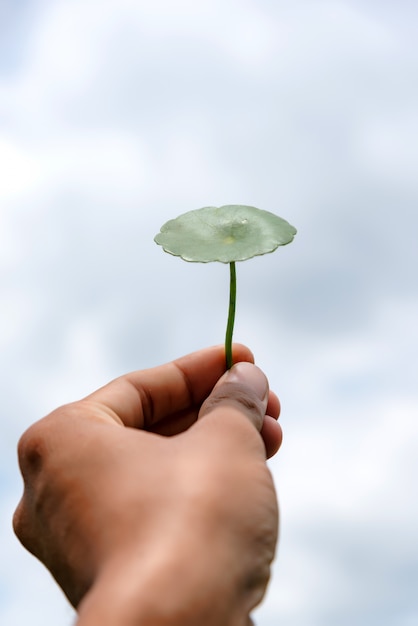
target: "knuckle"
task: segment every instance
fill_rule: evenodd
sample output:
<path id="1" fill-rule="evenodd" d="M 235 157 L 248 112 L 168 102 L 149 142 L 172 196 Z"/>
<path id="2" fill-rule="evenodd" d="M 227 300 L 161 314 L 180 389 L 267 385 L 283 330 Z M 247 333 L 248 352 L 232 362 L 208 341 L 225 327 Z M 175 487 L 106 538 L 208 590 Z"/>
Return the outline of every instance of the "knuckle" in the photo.
<path id="1" fill-rule="evenodd" d="M 247 387 L 236 383 L 225 384 L 213 392 L 205 402 L 205 410 L 208 412 L 222 405 L 229 405 L 233 406 L 245 414 L 249 416 L 254 420 L 262 419 L 264 412 L 264 407 L 262 401 L 258 399 L 256 395 L 249 392 Z"/>
<path id="2" fill-rule="evenodd" d="M 247 411 L 257 414 L 261 414 L 261 408 L 262 410 L 261 401 L 254 396 L 250 396 L 247 394 L 243 394 L 236 397 L 236 401 Z"/>
<path id="3" fill-rule="evenodd" d="M 14 531 L 20 542 L 32 553 L 40 559 L 42 552 L 42 536 L 48 523 L 45 513 L 50 493 L 50 485 L 54 477 L 54 471 L 49 464 L 51 445 L 51 423 L 48 418 L 44 418 L 29 427 L 20 438 L 17 448 L 19 464 L 24 484 L 23 495 L 15 510 L 12 521 Z"/>
<path id="4" fill-rule="evenodd" d="M 42 530 L 43 526 L 39 526 L 37 519 L 30 504 L 30 499 L 25 492 L 14 513 L 12 520 L 13 529 L 16 536 L 22 545 L 30 552 L 39 558 L 42 558 L 42 550 L 41 546 L 42 540 Z"/>
<path id="5" fill-rule="evenodd" d="M 19 503 L 13 515 L 12 521 L 13 529 L 16 535 L 19 537 L 23 522 L 23 509 L 24 505 L 23 502 L 23 498 Z"/>
<path id="6" fill-rule="evenodd" d="M 18 443 L 18 456 L 20 468 L 24 479 L 30 478 L 39 474 L 43 466 L 45 458 L 47 454 L 47 446 L 45 429 L 41 421 L 29 427 L 22 435 Z"/>
<path id="7" fill-rule="evenodd" d="M 12 521 L 13 529 L 16 535 L 19 539 L 25 546 L 26 542 L 26 537 L 27 533 L 25 532 L 27 527 L 26 520 L 27 517 L 26 512 L 25 500 L 22 498 L 17 507 L 13 515 Z"/>

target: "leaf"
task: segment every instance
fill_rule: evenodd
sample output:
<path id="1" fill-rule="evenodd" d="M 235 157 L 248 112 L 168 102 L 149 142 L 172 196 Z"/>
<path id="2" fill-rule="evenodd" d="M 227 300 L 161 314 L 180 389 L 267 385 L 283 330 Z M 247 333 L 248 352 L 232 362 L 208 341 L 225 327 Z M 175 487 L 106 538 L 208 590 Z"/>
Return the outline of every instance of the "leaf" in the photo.
<path id="1" fill-rule="evenodd" d="M 273 252 L 277 247 L 291 243 L 296 233 L 296 229 L 285 220 L 271 213 L 251 206 L 239 205 L 227 205 L 220 207 L 207 207 L 187 212 L 174 219 L 167 222 L 161 227 L 161 232 L 155 236 L 155 242 L 163 247 L 164 251 L 190 262 L 209 262 L 216 261 L 227 263 L 246 260 L 255 256 Z"/>

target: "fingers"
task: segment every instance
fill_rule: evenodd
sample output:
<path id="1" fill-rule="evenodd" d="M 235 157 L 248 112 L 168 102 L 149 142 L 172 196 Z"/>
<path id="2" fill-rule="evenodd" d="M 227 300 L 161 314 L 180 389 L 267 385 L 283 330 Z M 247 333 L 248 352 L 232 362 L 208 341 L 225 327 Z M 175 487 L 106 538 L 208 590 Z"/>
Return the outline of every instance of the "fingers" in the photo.
<path id="1" fill-rule="evenodd" d="M 102 406 L 107 413 L 112 412 L 116 421 L 121 420 L 125 426 L 140 428 L 151 428 L 162 419 L 195 408 L 196 416 L 202 402 L 208 395 L 217 381 L 225 371 L 225 354 L 223 345 L 197 351 L 165 365 L 146 370 L 137 371 L 117 379 L 90 395 L 86 400 Z M 254 358 L 249 349 L 236 343 L 233 348 L 233 356 L 234 362 L 244 361 L 253 363 Z"/>
<path id="2" fill-rule="evenodd" d="M 270 458 L 276 454 L 279 449 L 281 445 L 283 436 L 281 427 L 277 420 L 269 415 L 265 415 L 261 431 L 261 435 L 265 445 L 266 453 L 266 457 Z"/>
<path id="3" fill-rule="evenodd" d="M 265 445 L 265 453 L 268 458 L 274 455 L 280 447 L 282 436 L 281 428 L 277 421 L 280 411 L 280 404 L 276 395 L 270 392 L 267 379 L 261 370 L 253 364 L 247 363 L 238 363 L 222 376 L 215 386 L 212 392 L 203 404 L 199 413 L 199 419 L 208 416 L 215 416 L 219 418 L 218 422 L 226 426 L 231 419 L 231 412 L 238 412 L 247 418 L 260 433 Z M 232 435 L 237 437 L 236 426 Z M 271 411 L 271 415 L 265 413 Z"/>
<path id="4" fill-rule="evenodd" d="M 269 388 L 267 379 L 261 370 L 255 365 L 248 363 L 238 363 L 222 376 L 215 386 L 212 392 L 202 406 L 199 415 L 199 419 L 220 408 L 224 410 L 227 406 L 236 408 L 243 414 L 247 416 L 254 425 L 258 431 L 261 431 L 263 421 L 269 398 Z"/>
<path id="5" fill-rule="evenodd" d="M 281 409 L 280 403 L 279 399 L 275 393 L 270 390 L 268 403 L 266 413 L 267 415 L 271 416 L 277 420 L 279 417 Z"/>

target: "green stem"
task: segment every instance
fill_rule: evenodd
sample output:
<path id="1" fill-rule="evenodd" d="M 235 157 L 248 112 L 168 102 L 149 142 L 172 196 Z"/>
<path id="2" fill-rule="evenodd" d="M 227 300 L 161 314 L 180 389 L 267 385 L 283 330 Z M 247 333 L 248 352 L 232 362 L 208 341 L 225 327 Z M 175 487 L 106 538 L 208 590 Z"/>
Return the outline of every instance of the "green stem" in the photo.
<path id="1" fill-rule="evenodd" d="M 226 368 L 230 369 L 233 363 L 232 358 L 232 340 L 235 316 L 236 298 L 236 275 L 235 262 L 230 262 L 230 286 L 229 307 L 227 327 L 225 341 Z"/>

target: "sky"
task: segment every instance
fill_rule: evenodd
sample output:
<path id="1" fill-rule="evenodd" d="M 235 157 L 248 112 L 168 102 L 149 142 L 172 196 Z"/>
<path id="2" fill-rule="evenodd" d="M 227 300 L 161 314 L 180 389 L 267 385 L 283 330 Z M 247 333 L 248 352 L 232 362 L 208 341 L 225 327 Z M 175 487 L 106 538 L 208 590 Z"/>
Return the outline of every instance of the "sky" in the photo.
<path id="1" fill-rule="evenodd" d="M 189 264 L 163 253 L 152 240 L 164 222 L 186 211 L 210 205 L 247 204 L 279 214 L 299 230 L 294 242 L 272 254 L 237 265 L 238 294 L 235 339 L 250 346 L 282 402 L 283 447 L 270 463 L 281 505 L 280 543 L 267 596 L 254 615 L 257 626 L 413 626 L 418 623 L 418 384 L 418 244 L 418 82 L 418 7 L 414 1 L 361 0 L 194 0 L 0 0 L 0 622 L 12 626 L 70 626 L 76 616 L 45 568 L 22 548 L 11 531 L 11 516 L 23 490 L 16 460 L 16 441 L 29 425 L 59 405 L 80 398 L 111 379 L 130 370 L 150 367 L 223 340 L 227 316 L 228 268 L 222 264 Z"/>

